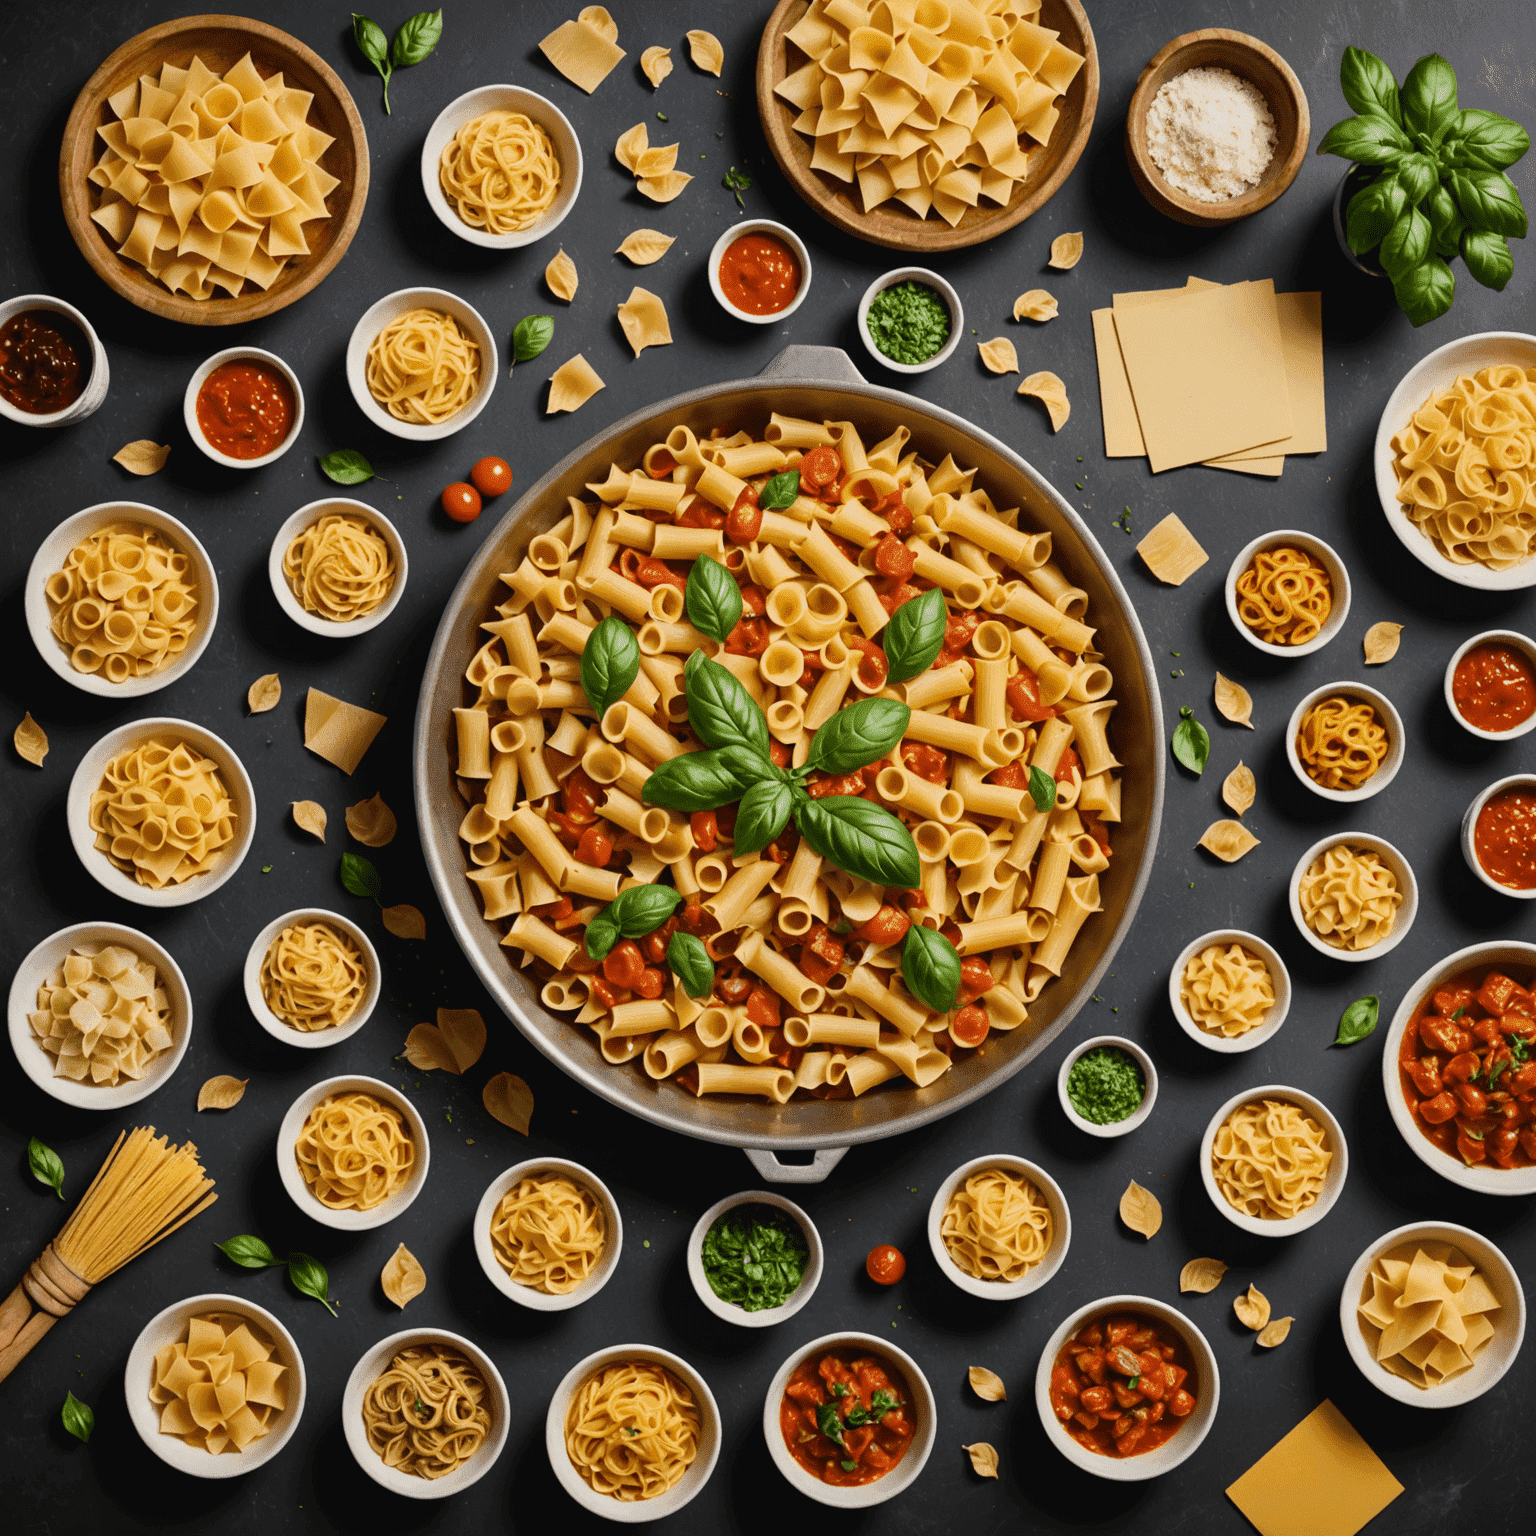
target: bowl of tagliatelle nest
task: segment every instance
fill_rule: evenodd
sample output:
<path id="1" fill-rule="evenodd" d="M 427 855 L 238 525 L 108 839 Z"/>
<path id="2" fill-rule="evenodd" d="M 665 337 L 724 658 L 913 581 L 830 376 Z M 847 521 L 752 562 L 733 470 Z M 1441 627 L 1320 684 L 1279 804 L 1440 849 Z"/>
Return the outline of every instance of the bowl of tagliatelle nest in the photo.
<path id="1" fill-rule="evenodd" d="M 1405 856 L 1392 844 L 1373 834 L 1352 830 L 1329 835 L 1311 846 L 1299 859 L 1289 882 L 1289 908 L 1299 932 L 1314 949 L 1334 959 L 1354 963 L 1380 958 L 1402 942 L 1415 920 L 1419 903 L 1417 879 Z"/>
<path id="2" fill-rule="evenodd" d="M 1372 798 L 1388 787 L 1402 766 L 1406 753 L 1406 731 L 1400 712 L 1384 693 L 1360 682 L 1337 681 L 1312 690 L 1297 703 L 1286 728 L 1285 747 L 1287 761 L 1300 782 L 1317 797 L 1340 803 L 1352 803 Z"/>
<path id="3" fill-rule="evenodd" d="M 1299 79 L 1282 57 L 1258 38 L 1223 28 L 1209 28 L 1177 36 L 1154 56 L 1142 72 L 1127 113 L 1125 136 L 1127 160 L 1136 185 L 1153 208 L 1182 223 L 1206 227 L 1227 224 L 1260 211 L 1281 196 L 1294 180 L 1307 153 L 1310 130 L 1309 107 Z"/>
<path id="4" fill-rule="evenodd" d="M 1039 1165 L 1005 1152 L 973 1158 L 952 1172 L 935 1193 L 927 1218 L 928 1243 L 942 1274 L 961 1290 L 986 1300 L 1012 1300 L 1040 1289 L 1061 1269 L 1071 1242 L 1071 1218 L 1065 1195 L 1055 1180 Z"/>
<path id="5" fill-rule="evenodd" d="M 1169 975 L 1169 1000 L 1174 1014 L 1183 1031 L 1203 1047 L 1221 1054 L 1251 1051 L 1271 1038 L 1285 1021 L 1293 994 L 1288 970 L 1276 949 L 1255 934 L 1240 930 L 1214 930 L 1192 941 L 1176 958 Z"/>
<path id="6" fill-rule="evenodd" d="M 377 628 L 396 609 L 405 590 L 409 567 L 406 545 L 394 525 L 378 510 L 352 498 L 331 497 L 305 504 L 284 521 L 273 538 L 268 557 L 269 584 L 280 607 L 299 626 L 324 638 L 351 638 Z"/>
<path id="7" fill-rule="evenodd" d="M 298 909 L 273 920 L 258 933 L 248 952 L 243 975 L 246 1000 L 256 1020 L 272 1037 L 299 1048 L 317 1049 L 336 1044 L 356 1033 L 367 1022 L 382 992 L 382 972 L 377 952 L 363 929 L 349 919 L 326 909 Z"/>

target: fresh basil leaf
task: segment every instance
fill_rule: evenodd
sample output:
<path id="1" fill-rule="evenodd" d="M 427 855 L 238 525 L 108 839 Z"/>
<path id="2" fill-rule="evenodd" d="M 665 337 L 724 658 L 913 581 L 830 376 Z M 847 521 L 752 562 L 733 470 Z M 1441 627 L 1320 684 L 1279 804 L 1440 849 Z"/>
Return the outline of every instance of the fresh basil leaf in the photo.
<path id="1" fill-rule="evenodd" d="M 885 1413 L 895 1410 L 899 1404 L 898 1399 L 894 1392 L 883 1389 L 877 1389 L 871 1396 L 870 1416 L 877 1424 Z"/>
<path id="2" fill-rule="evenodd" d="M 660 764 L 643 785 L 640 796 L 646 803 L 686 812 L 712 810 L 737 801 L 756 779 L 740 774 L 721 749 L 679 755 Z M 746 749 L 726 749 L 742 752 L 749 759 L 766 762 Z"/>
<path id="3" fill-rule="evenodd" d="M 61 1411 L 61 1421 L 65 1430 L 83 1443 L 89 1443 L 94 1427 L 94 1414 L 90 1406 L 75 1398 L 72 1392 L 67 1392 Z"/>
<path id="4" fill-rule="evenodd" d="M 1037 811 L 1046 812 L 1054 809 L 1057 797 L 1057 783 L 1055 778 L 1038 765 L 1031 765 L 1029 773 L 1029 791 Z"/>
<path id="5" fill-rule="evenodd" d="M 1471 231 L 1463 236 L 1460 249 L 1469 273 L 1480 284 L 1496 290 L 1503 290 L 1513 273 L 1513 258 L 1504 237 L 1495 233 L 1483 231 Z"/>
<path id="6" fill-rule="evenodd" d="M 936 931 L 914 922 L 908 930 L 901 947 L 901 973 L 908 990 L 931 1009 L 946 1013 L 955 1006 L 961 979 L 961 963 L 957 952 L 949 940 Z"/>
<path id="7" fill-rule="evenodd" d="M 340 880 L 346 890 L 353 895 L 378 901 L 382 887 L 382 880 L 375 866 L 366 857 L 348 852 L 342 854 L 340 862 Z"/>
<path id="8" fill-rule="evenodd" d="M 1421 210 L 1429 219 L 1434 236 L 1439 241 L 1457 232 L 1456 226 L 1464 223 L 1455 200 L 1448 188 L 1438 180 L 1435 185 L 1421 202 Z"/>
<path id="9" fill-rule="evenodd" d="M 605 958 L 619 938 L 635 939 L 650 934 L 665 923 L 682 899 L 680 892 L 672 886 L 642 885 L 625 889 L 597 915 L 587 929 L 586 946 L 591 957 L 599 960 Z M 602 925 L 598 943 L 603 945 L 601 954 L 594 948 L 593 931 Z M 611 940 L 607 938 L 609 928 L 614 933 Z"/>
<path id="10" fill-rule="evenodd" d="M 259 1269 L 281 1265 L 286 1261 L 276 1255 L 265 1241 L 251 1234 L 242 1234 L 214 1246 L 233 1262 L 244 1268 Z"/>
<path id="11" fill-rule="evenodd" d="M 1452 191 L 1463 215 L 1473 229 L 1500 234 L 1506 237 L 1523 238 L 1527 235 L 1527 217 L 1517 189 L 1507 176 L 1499 172 L 1470 170 L 1453 172 L 1451 179 Z"/>
<path id="12" fill-rule="evenodd" d="M 1402 157 L 1395 168 L 1395 173 L 1409 204 L 1415 206 L 1421 203 L 1438 183 L 1438 171 L 1436 165 L 1427 155 L 1416 152 Z"/>
<path id="13" fill-rule="evenodd" d="M 597 961 L 603 961 L 618 942 L 620 935 L 616 924 L 603 912 L 599 912 L 587 926 L 584 935 L 584 946 L 590 958 Z"/>
<path id="14" fill-rule="evenodd" d="M 1391 121 L 1372 114 L 1344 119 L 1330 128 L 1319 145 L 1317 154 L 1333 154 L 1365 165 L 1388 166 L 1413 147 L 1401 128 Z"/>
<path id="15" fill-rule="evenodd" d="M 708 997 L 713 990 L 715 975 L 714 965 L 703 943 L 694 935 L 679 931 L 674 933 L 669 941 L 666 956 L 667 963 L 688 995 L 697 999 Z"/>
<path id="16" fill-rule="evenodd" d="M 1409 206 L 1381 240 L 1378 255 L 1383 268 L 1394 281 L 1431 255 L 1432 230 L 1428 218 L 1415 207 Z"/>
<path id="17" fill-rule="evenodd" d="M 629 625 L 615 615 L 608 615 L 592 630 L 582 651 L 580 672 L 583 691 L 600 720 L 612 704 L 620 700 L 635 682 L 639 668 L 639 649 L 636 637 Z"/>
<path id="18" fill-rule="evenodd" d="M 1400 103 L 1404 128 L 1419 139 L 1426 147 L 1437 146 L 1458 122 L 1457 81 L 1453 67 L 1436 52 L 1419 59 L 1404 80 L 1400 93 Z"/>
<path id="19" fill-rule="evenodd" d="M 554 319 L 547 315 L 529 315 L 520 320 L 513 331 L 513 345 L 514 363 L 531 361 L 546 349 L 554 335 Z"/>
<path id="20" fill-rule="evenodd" d="M 843 1424 L 835 1404 L 826 1403 L 818 1406 L 816 1413 L 816 1419 L 818 1430 L 835 1444 L 839 1446 L 844 1446 Z"/>
<path id="21" fill-rule="evenodd" d="M 1446 261 L 1437 256 L 1432 256 L 1394 281 L 1394 292 L 1400 307 L 1416 328 L 1444 315 L 1452 306 L 1455 292 L 1455 277 Z"/>
<path id="22" fill-rule="evenodd" d="M 298 1291 L 319 1301 L 335 1318 L 338 1314 L 328 1297 L 328 1273 L 324 1266 L 311 1256 L 301 1253 L 294 1253 L 287 1261 L 288 1278 Z"/>
<path id="23" fill-rule="evenodd" d="M 1530 149 L 1530 137 L 1521 125 L 1495 113 L 1474 109 L 1460 112 L 1456 141 L 1451 158 L 1454 165 L 1494 171 L 1503 170 L 1520 160 Z"/>
<path id="24" fill-rule="evenodd" d="M 422 12 L 408 19 L 396 32 L 391 49 L 391 63 L 396 68 L 418 65 L 431 53 L 440 39 L 442 31 L 442 10 Z"/>
<path id="25" fill-rule="evenodd" d="M 912 714 L 907 705 L 885 698 L 865 698 L 845 707 L 835 713 L 815 734 L 803 767 L 836 775 L 847 774 L 873 763 L 885 756 L 901 743 Z"/>
<path id="26" fill-rule="evenodd" d="M 764 782 L 752 785 L 742 797 L 737 812 L 733 835 L 733 849 L 738 857 L 760 852 L 783 831 L 794 808 L 794 798 L 788 785 Z"/>
<path id="27" fill-rule="evenodd" d="M 881 634 L 881 643 L 888 662 L 888 683 L 895 684 L 916 676 L 929 668 L 943 647 L 948 616 L 942 589 L 932 588 L 917 598 L 909 600 L 898 607 Z"/>
<path id="28" fill-rule="evenodd" d="M 696 630 L 721 644 L 725 642 L 740 620 L 743 610 L 742 594 L 736 582 L 721 562 L 705 554 L 695 559 L 685 586 L 685 602 L 688 619 Z"/>
<path id="29" fill-rule="evenodd" d="M 772 475 L 759 491 L 758 506 L 763 510 L 783 510 L 792 506 L 800 493 L 800 477 L 798 469 L 791 469 Z"/>
<path id="30" fill-rule="evenodd" d="M 921 879 L 921 866 L 916 847 L 905 825 L 891 813 L 861 797 L 830 796 L 800 804 L 795 813 L 796 826 L 813 850 L 846 872 L 879 885 L 916 889 Z"/>
<path id="31" fill-rule="evenodd" d="M 389 100 L 389 85 L 393 70 L 387 36 L 375 21 L 357 13 L 352 13 L 354 40 L 365 58 L 373 64 L 384 83 L 384 105 L 387 114 L 391 112 Z"/>
<path id="32" fill-rule="evenodd" d="M 1340 1019 L 1335 1044 L 1350 1045 L 1366 1038 L 1377 1028 L 1379 1016 L 1379 998 L 1372 994 L 1353 1001 L 1344 1011 Z"/>
<path id="33" fill-rule="evenodd" d="M 1394 175 L 1387 174 L 1368 185 L 1350 199 L 1346 213 L 1346 238 L 1350 247 L 1357 255 L 1367 253 L 1379 243 L 1407 206 L 1407 194 Z"/>
<path id="34" fill-rule="evenodd" d="M 718 749 L 720 760 L 740 781 L 744 788 L 758 782 L 792 783 L 796 782 L 790 772 L 775 765 L 771 759 L 760 754 L 753 748 L 739 745 Z"/>
<path id="35" fill-rule="evenodd" d="M 751 747 L 765 758 L 769 755 L 770 741 L 766 718 L 744 687 L 727 668 L 696 651 L 690 658 L 685 671 L 685 689 L 690 727 L 706 746 L 720 748 L 735 745 Z"/>
<path id="36" fill-rule="evenodd" d="M 318 461 L 322 472 L 335 483 L 346 485 L 362 484 L 375 477 L 375 472 L 367 459 L 361 452 L 351 449 L 340 449 L 323 456 Z"/>
<path id="37" fill-rule="evenodd" d="M 1194 717 L 1191 709 L 1185 706 L 1180 709 L 1181 720 L 1174 730 L 1171 743 L 1173 754 L 1178 762 L 1198 776 L 1203 773 L 1210 753 L 1210 738 L 1204 726 Z"/>
<path id="38" fill-rule="evenodd" d="M 1401 125 L 1401 112 L 1397 85 L 1390 69 L 1380 58 L 1366 50 L 1351 46 L 1346 48 L 1341 63 L 1341 88 L 1347 102 L 1356 113 L 1376 115 L 1396 124 Z"/>
<path id="39" fill-rule="evenodd" d="M 34 1178 L 44 1185 L 53 1189 L 62 1202 L 62 1185 L 65 1175 L 63 1164 L 57 1153 L 34 1137 L 29 1140 L 27 1154 L 29 1170 Z"/>

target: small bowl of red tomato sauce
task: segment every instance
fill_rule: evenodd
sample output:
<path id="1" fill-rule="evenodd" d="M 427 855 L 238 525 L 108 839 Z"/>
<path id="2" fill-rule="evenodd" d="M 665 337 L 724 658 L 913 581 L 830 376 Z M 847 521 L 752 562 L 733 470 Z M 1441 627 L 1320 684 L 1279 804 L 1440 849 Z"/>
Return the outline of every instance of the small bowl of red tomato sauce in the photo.
<path id="1" fill-rule="evenodd" d="M 1444 682 L 1446 704 L 1456 721 L 1471 734 L 1486 740 L 1502 741 L 1525 735 L 1536 727 L 1536 641 L 1518 632 L 1497 630 L 1476 634 L 1455 651 L 1446 668 Z"/>
<path id="2" fill-rule="evenodd" d="M 800 306 L 810 288 L 812 269 L 809 253 L 801 238 L 790 227 L 772 220 L 759 219 L 740 222 L 727 229 L 716 242 L 709 258 L 708 279 L 715 298 L 730 315 L 749 324 L 766 325 L 784 320 Z"/>
<path id="3" fill-rule="evenodd" d="M 1461 831 L 1462 852 L 1469 867 L 1484 884 L 1503 895 L 1528 901 L 1536 897 L 1536 774 L 1516 774 L 1495 781 L 1474 798 L 1464 816 Z"/>
<path id="4" fill-rule="evenodd" d="M 1411 1151 L 1436 1173 L 1462 1187 L 1489 1194 L 1514 1196 L 1536 1194 L 1536 944 L 1505 940 L 1469 946 L 1446 957 L 1411 984 L 1392 1021 L 1382 1055 L 1384 1093 L 1394 1122 Z"/>
<path id="5" fill-rule="evenodd" d="M 937 1411 L 933 1391 L 915 1359 L 885 1340 L 864 1333 L 837 1333 L 810 1342 L 790 1356 L 775 1375 L 764 1401 L 763 1430 L 772 1461 L 793 1487 L 815 1501 L 842 1509 L 864 1508 L 887 1501 L 906 1489 L 922 1471 L 935 1441 Z"/>
<path id="6" fill-rule="evenodd" d="M 1105 1297 L 1077 1310 L 1059 1326 L 1044 1349 L 1036 1374 L 1036 1405 L 1048 1439 L 1074 1465 L 1098 1477 L 1115 1481 L 1140 1481 L 1160 1476 L 1182 1463 L 1200 1446 L 1214 1421 L 1219 1398 L 1219 1373 L 1215 1356 L 1201 1329 L 1173 1307 L 1152 1298 L 1128 1294 Z"/>
<path id="7" fill-rule="evenodd" d="M 216 463 L 235 469 L 255 469 L 279 459 L 296 439 L 304 419 L 304 397 L 297 375 L 279 356 L 259 349 L 238 346 L 214 354 L 193 373 L 184 396 L 184 418 L 188 433 L 199 448 Z"/>

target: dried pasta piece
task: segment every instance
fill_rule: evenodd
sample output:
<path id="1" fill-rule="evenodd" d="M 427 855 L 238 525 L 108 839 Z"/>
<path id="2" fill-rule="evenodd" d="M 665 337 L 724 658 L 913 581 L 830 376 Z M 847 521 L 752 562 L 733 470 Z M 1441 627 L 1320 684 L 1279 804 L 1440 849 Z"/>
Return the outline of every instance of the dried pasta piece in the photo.
<path id="1" fill-rule="evenodd" d="M 380 794 L 376 793 L 373 797 L 347 808 L 345 815 L 346 826 L 353 839 L 367 847 L 378 848 L 388 845 L 397 834 L 397 819 Z"/>
<path id="2" fill-rule="evenodd" d="M 1059 432 L 1069 418 L 1071 408 L 1063 381 L 1051 371 L 1040 371 L 1027 376 L 1022 382 L 1015 393 L 1038 398 L 1047 407 L 1054 433 Z"/>
<path id="3" fill-rule="evenodd" d="M 988 341 L 978 343 L 978 350 L 981 361 L 988 370 L 994 374 L 1015 373 L 1020 371 L 1016 350 L 1011 340 L 1003 337 L 999 337 Z"/>
<path id="4" fill-rule="evenodd" d="M 1239 822 L 1229 819 L 1221 819 L 1212 823 L 1196 844 L 1204 848 L 1225 863 L 1235 863 L 1259 844 L 1260 840 Z"/>
<path id="5" fill-rule="evenodd" d="M 462 1074 L 477 1063 L 484 1051 L 487 1039 L 487 1029 L 481 1014 L 476 1009 L 458 1009 L 438 1008 L 437 1013 L 437 1026 L 446 1040 Z"/>
<path id="6" fill-rule="evenodd" d="M 544 276 L 550 292 L 557 298 L 568 303 L 574 299 L 579 283 L 579 278 L 573 259 L 565 253 L 562 246 L 546 266 Z"/>
<path id="7" fill-rule="evenodd" d="M 1240 817 L 1253 805 L 1256 793 L 1256 782 L 1252 771 L 1241 760 L 1223 782 L 1221 794 L 1224 802 Z"/>
<path id="8" fill-rule="evenodd" d="M 1005 1385 L 1000 1376 L 985 1367 L 971 1366 L 968 1371 L 969 1384 L 975 1394 L 983 1400 L 988 1402 L 1005 1401 L 1007 1396 Z"/>
<path id="9" fill-rule="evenodd" d="M 671 50 L 654 44 L 643 51 L 640 60 L 640 67 L 653 88 L 657 88 L 672 71 Z"/>
<path id="10" fill-rule="evenodd" d="M 1128 1185 L 1119 1201 L 1119 1216 L 1126 1226 L 1148 1240 L 1160 1229 L 1163 1217 L 1161 1204 L 1153 1194 L 1133 1180 Z"/>
<path id="11" fill-rule="evenodd" d="M 13 733 L 13 743 L 18 754 L 26 761 L 36 766 L 42 767 L 49 750 L 49 743 L 46 733 L 27 711 Z"/>
<path id="12" fill-rule="evenodd" d="M 980 1442 L 962 1446 L 969 1456 L 973 1470 L 981 1477 L 997 1479 L 999 1475 L 999 1454 L 993 1446 L 985 1442 Z"/>
<path id="13" fill-rule="evenodd" d="M 1294 1318 L 1290 1316 L 1275 1319 L 1262 1328 L 1257 1335 L 1256 1342 L 1260 1347 L 1271 1348 L 1276 1347 L 1288 1337 Z"/>
<path id="14" fill-rule="evenodd" d="M 620 135 L 615 144 L 614 156 L 624 168 L 634 174 L 640 157 L 649 148 L 647 123 L 641 121 Z"/>
<path id="15" fill-rule="evenodd" d="M 1208 555 L 1175 513 L 1169 513 L 1136 546 L 1137 552 L 1154 576 L 1165 584 L 1179 586 L 1208 561 Z"/>
<path id="16" fill-rule="evenodd" d="M 660 175 L 643 177 L 637 183 L 638 190 L 653 202 L 666 203 L 675 199 L 693 178 L 689 174 L 670 168 Z"/>
<path id="17" fill-rule="evenodd" d="M 278 673 L 264 674 L 249 686 L 247 696 L 248 710 L 252 714 L 270 711 L 280 702 L 282 693 L 280 679 Z"/>
<path id="18" fill-rule="evenodd" d="M 617 24 L 605 7 L 591 4 L 578 13 L 578 22 L 589 26 L 606 41 L 616 45 L 618 34 Z"/>
<path id="19" fill-rule="evenodd" d="M 554 68 L 580 89 L 591 95 L 626 54 L 615 42 L 617 31 L 607 13 L 599 7 L 588 7 L 594 13 L 601 11 L 608 25 L 599 27 L 584 19 L 566 21 L 541 40 L 539 48 Z M 613 30 L 612 37 L 606 34 L 611 26 Z"/>
<path id="20" fill-rule="evenodd" d="M 506 1072 L 500 1072 L 487 1081 L 482 1092 L 482 1101 L 487 1111 L 501 1123 L 527 1137 L 529 1131 L 534 1104 L 532 1091 L 522 1079 Z"/>
<path id="21" fill-rule="evenodd" d="M 1180 1272 L 1179 1285 L 1181 1293 L 1193 1292 L 1200 1294 L 1207 1294 L 1219 1285 L 1228 1268 L 1224 1262 L 1206 1257 L 1189 1260 Z"/>
<path id="22" fill-rule="evenodd" d="M 653 264 L 661 259 L 675 242 L 675 238 L 650 228 L 640 228 L 631 232 L 621 243 L 615 252 L 624 256 L 634 265 L 641 266 Z"/>
<path id="23" fill-rule="evenodd" d="M 128 472 L 138 476 L 151 476 L 163 469 L 171 450 L 169 445 L 159 445 L 150 440 L 137 440 L 127 444 L 111 457 Z"/>
<path id="24" fill-rule="evenodd" d="M 386 1297 L 402 1310 L 412 1300 L 423 1292 L 426 1286 L 426 1274 L 419 1260 L 401 1243 L 384 1266 L 381 1275 L 381 1287 Z"/>
<path id="25" fill-rule="evenodd" d="M 243 1096 L 249 1079 L 241 1079 L 228 1075 L 218 1075 L 208 1079 L 200 1088 L 197 1100 L 197 1111 L 201 1112 L 207 1109 L 227 1110 L 235 1106 Z"/>
<path id="26" fill-rule="evenodd" d="M 1023 293 L 1015 300 L 1012 313 L 1014 320 L 1028 319 L 1043 322 L 1056 318 L 1059 312 L 1057 300 L 1045 289 L 1032 289 Z"/>
<path id="27" fill-rule="evenodd" d="M 1257 1290 L 1256 1286 L 1250 1284 L 1248 1291 L 1234 1298 L 1233 1309 L 1239 1321 L 1245 1326 L 1256 1332 L 1263 1329 L 1270 1319 L 1271 1305 L 1267 1298 Z"/>
<path id="28" fill-rule="evenodd" d="M 405 940 L 423 940 L 426 935 L 425 918 L 418 908 L 408 904 L 401 904 L 382 909 L 381 919 L 386 930 L 394 936 Z"/>
<path id="29" fill-rule="evenodd" d="M 402 1052 L 407 1060 L 420 1071 L 442 1070 L 454 1075 L 460 1075 L 457 1060 L 447 1039 L 435 1025 L 423 1023 L 415 1025 L 408 1035 Z"/>
<path id="30" fill-rule="evenodd" d="M 607 386 L 582 354 L 578 353 L 557 369 L 550 379 L 549 399 L 545 414 L 578 410 L 596 393 Z"/>
<path id="31" fill-rule="evenodd" d="M 723 48 L 718 39 L 708 31 L 697 29 L 685 33 L 689 47 L 691 60 L 696 67 L 717 77 L 721 75 L 723 63 Z"/>
<path id="32" fill-rule="evenodd" d="M 1072 232 L 1059 235 L 1052 240 L 1048 265 L 1059 270 L 1070 270 L 1080 261 L 1084 247 L 1084 238 L 1081 232 Z"/>
<path id="33" fill-rule="evenodd" d="M 1229 679 L 1217 671 L 1214 687 L 1214 701 L 1216 709 L 1228 721 L 1253 729 L 1251 718 L 1253 703 L 1251 696 L 1245 688 Z"/>
<path id="34" fill-rule="evenodd" d="M 309 800 L 292 802 L 292 813 L 295 824 L 302 830 L 314 836 L 323 843 L 328 819 L 327 814 L 323 807 L 316 802 Z"/>
<path id="35" fill-rule="evenodd" d="M 635 285 L 625 301 L 618 306 L 617 313 L 621 328 L 636 357 L 647 347 L 669 345 L 673 342 L 668 318 L 664 304 L 659 295 Z"/>
<path id="36" fill-rule="evenodd" d="M 1390 661 L 1398 652 L 1403 625 L 1387 621 L 1382 621 L 1371 626 L 1364 636 L 1364 660 L 1367 665 L 1379 665 Z"/>
<path id="37" fill-rule="evenodd" d="M 384 716 L 311 688 L 307 694 L 304 730 L 305 747 L 351 775 L 388 719 Z"/>

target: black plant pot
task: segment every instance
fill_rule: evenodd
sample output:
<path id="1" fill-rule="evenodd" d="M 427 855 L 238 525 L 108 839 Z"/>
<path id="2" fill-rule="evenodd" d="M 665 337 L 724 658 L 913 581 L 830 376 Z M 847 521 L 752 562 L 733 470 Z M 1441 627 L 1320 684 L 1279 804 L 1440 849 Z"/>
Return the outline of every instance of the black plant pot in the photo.
<path id="1" fill-rule="evenodd" d="M 1362 255 L 1355 252 L 1349 246 L 1346 235 L 1345 209 L 1353 196 L 1367 185 L 1376 173 L 1375 168 L 1352 164 L 1340 180 L 1333 204 L 1333 226 L 1340 250 L 1355 269 L 1368 276 L 1377 277 L 1386 276 L 1373 250 Z"/>

